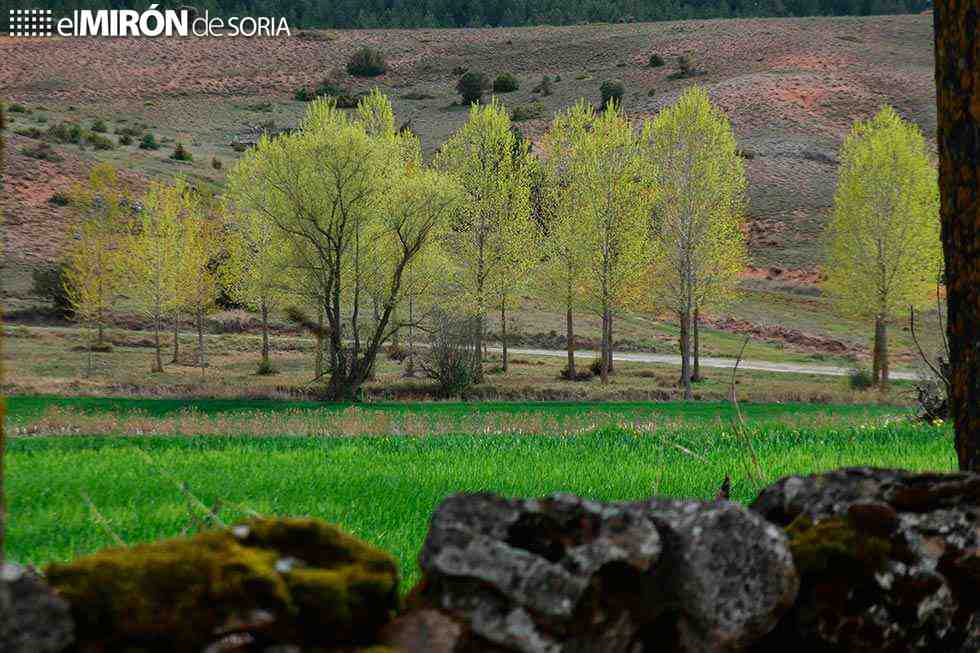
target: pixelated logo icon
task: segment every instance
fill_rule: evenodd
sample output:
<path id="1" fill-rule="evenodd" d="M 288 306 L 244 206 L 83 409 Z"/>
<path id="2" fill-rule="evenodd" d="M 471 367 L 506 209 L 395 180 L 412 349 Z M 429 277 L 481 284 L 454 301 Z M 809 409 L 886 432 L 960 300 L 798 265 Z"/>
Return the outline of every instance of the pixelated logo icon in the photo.
<path id="1" fill-rule="evenodd" d="M 52 10 L 48 9 L 10 9 L 8 17 L 8 32 L 11 37 L 44 37 L 53 36 L 54 30 Z"/>

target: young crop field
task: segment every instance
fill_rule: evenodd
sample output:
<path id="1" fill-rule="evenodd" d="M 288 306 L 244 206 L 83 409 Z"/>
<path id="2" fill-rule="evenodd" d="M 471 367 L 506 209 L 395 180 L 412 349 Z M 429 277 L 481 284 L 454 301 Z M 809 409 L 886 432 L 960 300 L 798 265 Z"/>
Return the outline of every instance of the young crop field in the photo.
<path id="1" fill-rule="evenodd" d="M 956 467 L 948 427 L 914 423 L 902 409 L 858 405 L 744 404 L 745 428 L 736 429 L 731 406 L 723 403 L 432 403 L 326 406 L 309 402 L 201 401 L 13 397 L 7 422 L 14 433 L 8 451 L 10 510 L 8 553 L 13 560 L 37 564 L 72 558 L 119 542 L 130 544 L 191 532 L 221 521 L 229 524 L 252 515 L 309 515 L 323 518 L 395 554 L 403 571 L 405 589 L 417 580 L 416 557 L 434 507 L 450 493 L 487 490 L 520 497 L 567 491 L 602 500 L 636 500 L 655 495 L 712 499 L 726 474 L 733 478 L 732 499 L 749 502 L 761 487 L 784 475 L 855 465 L 946 471 Z M 44 417 L 54 405 L 73 424 L 72 435 L 46 435 Z M 77 431 L 79 427 L 102 428 L 100 437 Z"/>

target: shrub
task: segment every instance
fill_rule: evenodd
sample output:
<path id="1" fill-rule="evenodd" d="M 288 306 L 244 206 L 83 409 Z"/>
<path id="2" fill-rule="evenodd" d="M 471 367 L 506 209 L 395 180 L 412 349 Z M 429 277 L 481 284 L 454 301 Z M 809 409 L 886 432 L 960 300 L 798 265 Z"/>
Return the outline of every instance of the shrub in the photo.
<path id="1" fill-rule="evenodd" d="M 160 146 L 153 134 L 148 133 L 143 136 L 140 143 L 139 148 L 147 150 L 158 150 Z"/>
<path id="2" fill-rule="evenodd" d="M 53 162 L 59 162 L 64 159 L 47 143 L 43 142 L 39 142 L 34 145 L 26 146 L 21 149 L 21 154 L 35 159 Z"/>
<path id="3" fill-rule="evenodd" d="M 606 80 L 600 85 L 601 105 L 604 108 L 611 102 L 621 103 L 625 90 L 624 84 L 618 80 Z"/>
<path id="4" fill-rule="evenodd" d="M 347 71 L 350 75 L 361 77 L 375 77 L 384 74 L 386 70 L 385 58 L 381 52 L 375 49 L 365 46 L 358 50 L 353 54 L 346 67 Z"/>
<path id="5" fill-rule="evenodd" d="M 704 71 L 696 67 L 692 59 L 687 55 L 683 55 L 678 58 L 677 67 L 678 70 L 668 76 L 669 79 L 683 79 L 703 75 Z"/>
<path id="6" fill-rule="evenodd" d="M 261 376 L 267 376 L 276 375 L 279 371 L 268 361 L 261 361 L 256 371 L 256 375 Z"/>
<path id="7" fill-rule="evenodd" d="M 664 59 L 657 53 L 654 53 L 649 56 L 648 66 L 652 68 L 661 67 L 665 65 Z"/>
<path id="8" fill-rule="evenodd" d="M 118 143 L 122 146 L 130 146 L 133 142 L 133 138 L 127 134 L 124 134 L 119 137 Z"/>
<path id="9" fill-rule="evenodd" d="M 182 161 L 189 162 L 193 160 L 193 156 L 191 153 L 182 143 L 178 142 L 173 152 L 170 156 L 171 159 L 178 161 Z"/>
<path id="10" fill-rule="evenodd" d="M 128 126 L 124 127 L 120 127 L 115 130 L 117 135 L 123 136 L 127 136 L 131 138 L 135 138 L 139 137 L 144 133 L 144 129 L 136 126 Z"/>
<path id="11" fill-rule="evenodd" d="M 90 128 L 92 132 L 101 133 L 105 133 L 109 130 L 105 121 L 101 119 L 96 119 L 92 124 L 91 128 Z"/>
<path id="12" fill-rule="evenodd" d="M 427 358 L 422 361 L 422 366 L 427 376 L 437 382 L 439 392 L 442 397 L 460 397 L 477 381 L 482 364 L 481 353 L 477 345 L 479 332 L 482 328 L 479 318 L 474 316 L 453 316 L 440 311 L 435 311 L 433 317 L 433 329 Z"/>
<path id="13" fill-rule="evenodd" d="M 544 114 L 544 105 L 539 101 L 529 103 L 515 107 L 511 110 L 511 117 L 512 121 L 517 122 L 539 118 Z"/>
<path id="14" fill-rule="evenodd" d="M 36 127 L 28 127 L 14 130 L 14 133 L 23 136 L 34 139 L 39 139 L 43 138 L 44 134 L 41 130 Z"/>
<path id="15" fill-rule="evenodd" d="M 355 108 L 359 102 L 359 98 L 353 92 L 350 88 L 340 86 L 329 80 L 324 80 L 317 88 L 315 94 L 318 97 L 334 98 L 337 108 Z"/>
<path id="16" fill-rule="evenodd" d="M 452 71 L 453 76 L 458 77 L 463 75 L 468 72 L 468 68 L 461 66 L 455 66 Z"/>
<path id="17" fill-rule="evenodd" d="M 58 191 L 53 193 L 47 202 L 50 204 L 61 207 L 66 206 L 70 203 L 70 199 L 66 193 L 62 191 Z"/>
<path id="18" fill-rule="evenodd" d="M 106 136 L 102 134 L 93 132 L 84 132 L 84 140 L 93 147 L 98 150 L 110 150 L 114 148 L 114 143 Z"/>
<path id="19" fill-rule="evenodd" d="M 496 78 L 493 83 L 493 91 L 496 93 L 507 93 L 517 91 L 520 85 L 517 77 L 510 73 L 503 73 Z"/>
<path id="20" fill-rule="evenodd" d="M 222 162 L 219 158 L 215 157 L 213 157 L 211 163 L 212 168 L 216 170 L 221 170 L 222 168 Z"/>
<path id="21" fill-rule="evenodd" d="M 311 101 L 315 96 L 307 87 L 303 86 L 298 88 L 294 93 L 294 100 L 298 101 L 303 102 Z"/>
<path id="22" fill-rule="evenodd" d="M 559 379 L 563 380 L 578 381 L 586 381 L 590 380 L 595 376 L 590 368 L 585 368 L 577 367 L 573 378 L 570 376 L 568 367 L 566 366 L 559 372 Z"/>
<path id="23" fill-rule="evenodd" d="M 593 376 L 597 377 L 601 376 L 601 370 L 602 361 L 601 354 L 596 356 L 592 361 L 589 366 L 589 370 Z M 608 373 L 613 374 L 613 369 L 610 369 Z"/>
<path id="24" fill-rule="evenodd" d="M 489 87 L 489 82 L 487 76 L 483 73 L 474 71 L 470 71 L 463 74 L 459 79 L 456 86 L 456 90 L 465 104 L 479 103 L 482 99 L 484 93 Z"/>
<path id="25" fill-rule="evenodd" d="M 59 143 L 68 144 L 68 143 L 77 144 L 81 143 L 83 134 L 81 128 L 77 123 L 69 122 L 62 122 L 48 127 L 47 134 L 49 139 Z"/>
<path id="26" fill-rule="evenodd" d="M 39 298 L 49 303 L 50 307 L 61 317 L 68 317 L 71 313 L 71 307 L 64 283 L 64 275 L 67 267 L 63 264 L 62 264 L 32 270 L 32 286 L 33 294 Z"/>
<path id="27" fill-rule="evenodd" d="M 848 372 L 848 384 L 851 389 L 861 391 L 869 389 L 873 386 L 873 381 L 871 373 L 866 369 L 860 367 L 856 367 Z"/>
<path id="28" fill-rule="evenodd" d="M 18 103 L 14 103 L 7 106 L 7 110 L 11 113 L 30 113 L 30 110 L 25 106 Z"/>

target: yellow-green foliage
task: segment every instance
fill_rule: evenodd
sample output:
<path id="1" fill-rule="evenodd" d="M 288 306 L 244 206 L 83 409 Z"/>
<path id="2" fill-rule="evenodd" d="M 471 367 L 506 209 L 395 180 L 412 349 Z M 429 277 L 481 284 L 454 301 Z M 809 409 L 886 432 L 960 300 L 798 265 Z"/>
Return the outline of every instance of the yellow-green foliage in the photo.
<path id="1" fill-rule="evenodd" d="M 124 650 L 126 646 L 155 651 L 200 650 L 234 624 L 256 622 L 260 610 L 274 618 L 259 628 L 273 640 L 331 649 L 354 644 L 372 644 L 377 632 L 398 607 L 398 577 L 394 561 L 388 555 L 327 524 L 310 519 L 257 519 L 226 530 L 205 532 L 195 536 L 126 548 L 108 549 L 67 564 L 52 564 L 46 570 L 48 581 L 71 604 L 81 650 Z"/>
<path id="2" fill-rule="evenodd" d="M 930 290 L 934 290 L 941 263 L 939 204 L 937 173 L 925 140 L 916 125 L 905 121 L 890 107 L 884 107 L 872 120 L 856 124 L 843 145 L 833 217 L 827 229 L 826 289 L 842 313 L 868 318 L 879 317 L 885 320 L 905 310 L 909 304 L 919 304 L 928 298 Z"/>
<path id="3" fill-rule="evenodd" d="M 723 111 L 712 104 L 706 91 L 699 87 L 692 87 L 676 103 L 664 110 L 644 126 L 643 141 L 650 167 L 654 197 L 651 225 L 653 263 L 651 270 L 655 298 L 666 308 L 688 314 L 708 304 L 726 300 L 734 294 L 739 274 L 746 266 L 747 252 L 741 227 L 743 219 L 747 181 L 730 122 Z"/>
<path id="4" fill-rule="evenodd" d="M 793 521 L 786 529 L 790 547 L 797 569 L 801 575 L 821 575 L 830 573 L 836 576 L 852 574 L 866 575 L 879 569 L 891 551 L 891 544 L 887 539 L 862 531 L 847 517 L 836 517 L 821 520 L 815 523 L 809 517 L 802 515 Z"/>

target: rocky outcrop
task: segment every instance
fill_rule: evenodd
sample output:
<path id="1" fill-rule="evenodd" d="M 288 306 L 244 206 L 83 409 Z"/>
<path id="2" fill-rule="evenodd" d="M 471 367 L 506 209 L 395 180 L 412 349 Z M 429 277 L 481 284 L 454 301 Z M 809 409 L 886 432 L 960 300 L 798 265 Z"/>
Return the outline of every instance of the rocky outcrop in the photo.
<path id="1" fill-rule="evenodd" d="M 0 653 L 58 653 L 67 649 L 74 640 L 74 627 L 68 604 L 60 598 L 31 570 L 8 562 L 0 567 Z"/>
<path id="2" fill-rule="evenodd" d="M 658 649 L 682 651 L 735 651 L 766 633 L 792 603 L 798 583 L 783 533 L 739 506 L 726 502 L 597 503 L 562 494 L 538 500 L 509 500 L 490 494 L 450 496 L 436 511 L 419 559 L 424 578 L 411 597 L 412 610 L 401 618 L 403 636 L 428 624 L 449 642 L 439 649 L 447 653 L 475 650 L 551 653 L 580 651 L 627 652 Z"/>
<path id="3" fill-rule="evenodd" d="M 70 605 L 76 626 L 77 647 L 81 651 L 139 650 L 152 651 L 220 651 L 257 650 L 286 645 L 325 651 L 350 651 L 354 646 L 373 644 L 381 627 L 390 620 L 398 606 L 398 576 L 394 561 L 386 554 L 324 523 L 306 519 L 257 519 L 225 530 L 204 532 L 195 536 L 126 548 L 108 549 L 67 564 L 53 564 L 46 569 L 47 580 Z"/>
<path id="4" fill-rule="evenodd" d="M 804 477 L 787 477 L 761 493 L 750 508 L 770 521 L 786 528 L 795 564 L 801 576 L 801 590 L 795 606 L 758 650 L 853 651 L 978 651 L 980 642 L 980 476 L 972 474 L 916 474 L 904 471 L 855 468 Z"/>

